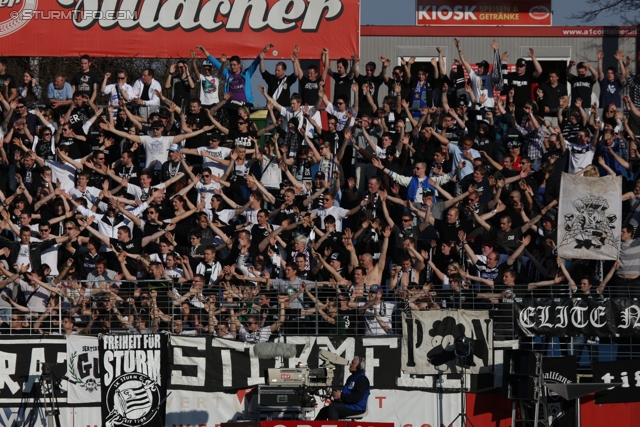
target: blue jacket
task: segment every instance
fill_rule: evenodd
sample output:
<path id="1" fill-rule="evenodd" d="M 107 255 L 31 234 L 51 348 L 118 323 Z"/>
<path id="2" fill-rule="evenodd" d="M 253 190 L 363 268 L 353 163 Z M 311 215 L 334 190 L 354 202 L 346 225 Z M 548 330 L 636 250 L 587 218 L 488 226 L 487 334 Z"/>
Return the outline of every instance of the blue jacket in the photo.
<path id="1" fill-rule="evenodd" d="M 370 394 L 370 384 L 368 379 L 365 375 L 364 371 L 358 371 L 350 376 L 347 380 L 341 392 L 341 399 L 345 405 L 346 408 L 356 411 L 366 411 L 368 398 Z"/>
<path id="2" fill-rule="evenodd" d="M 254 60 L 251 65 L 247 68 L 242 70 L 240 74 L 245 80 L 244 91 L 246 99 L 248 103 L 253 103 L 254 99 L 252 94 L 251 81 L 252 74 L 255 72 L 260 62 L 260 56 L 258 55 Z M 227 93 L 229 89 L 230 79 L 229 78 L 230 74 L 229 70 L 225 67 L 222 71 L 226 81 L 224 93 Z M 211 55 L 210 54 L 207 58 L 216 68 L 221 69 L 222 65 L 216 58 Z"/>

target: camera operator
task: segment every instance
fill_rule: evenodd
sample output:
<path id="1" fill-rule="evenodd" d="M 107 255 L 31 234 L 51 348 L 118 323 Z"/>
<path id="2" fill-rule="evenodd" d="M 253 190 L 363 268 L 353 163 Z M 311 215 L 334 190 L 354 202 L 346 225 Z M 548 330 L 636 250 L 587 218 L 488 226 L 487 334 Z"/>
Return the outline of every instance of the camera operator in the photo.
<path id="1" fill-rule="evenodd" d="M 315 420 L 338 420 L 348 416 L 356 415 L 366 412 L 367 402 L 370 392 L 370 384 L 368 379 L 365 375 L 365 357 L 355 356 L 349 365 L 349 369 L 352 374 L 348 377 L 342 391 L 333 391 L 333 402 L 329 405 L 321 409 Z"/>

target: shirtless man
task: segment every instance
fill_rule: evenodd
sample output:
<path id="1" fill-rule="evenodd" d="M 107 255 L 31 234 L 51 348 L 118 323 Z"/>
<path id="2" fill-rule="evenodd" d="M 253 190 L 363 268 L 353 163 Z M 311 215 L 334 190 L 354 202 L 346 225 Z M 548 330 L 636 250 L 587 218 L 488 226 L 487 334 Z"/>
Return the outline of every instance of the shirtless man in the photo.
<path id="1" fill-rule="evenodd" d="M 380 252 L 380 257 L 376 265 L 373 264 L 373 258 L 371 254 L 367 253 L 358 256 L 357 260 L 357 264 L 364 268 L 366 273 L 364 281 L 368 290 L 371 285 L 382 283 L 382 277 L 386 264 L 386 255 L 388 247 L 389 238 L 391 234 L 391 227 L 386 227 L 382 233 L 384 239 L 383 240 Z M 352 263 L 356 264 L 352 258 L 356 257 L 355 252 L 351 252 L 352 259 Z"/>

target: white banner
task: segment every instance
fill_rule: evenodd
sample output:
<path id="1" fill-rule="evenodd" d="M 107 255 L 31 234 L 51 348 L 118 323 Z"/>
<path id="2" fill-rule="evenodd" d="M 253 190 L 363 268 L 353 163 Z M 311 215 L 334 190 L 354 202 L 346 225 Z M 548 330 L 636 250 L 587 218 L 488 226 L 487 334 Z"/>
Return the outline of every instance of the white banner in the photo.
<path id="1" fill-rule="evenodd" d="M 98 337 L 75 335 L 69 335 L 67 338 L 67 377 L 76 384 L 68 382 L 68 402 L 72 404 L 81 403 L 99 403 L 101 399 L 99 362 Z"/>
<path id="2" fill-rule="evenodd" d="M 622 204 L 621 198 L 622 190 L 622 178 L 618 176 L 592 177 L 576 176 L 563 173 L 562 177 L 559 201 L 558 229 L 558 255 L 564 259 L 617 260 L 619 251 Z"/>
<path id="3" fill-rule="evenodd" d="M 413 311 L 411 320 L 403 314 L 403 322 L 402 371 L 407 374 L 430 375 L 456 373 L 461 371 L 460 361 L 456 354 L 454 344 L 457 338 L 465 337 L 471 340 L 471 354 L 465 359 L 467 372 L 474 374 L 490 372 L 493 356 L 492 346 L 493 324 L 487 311 L 447 310 L 439 311 Z"/>

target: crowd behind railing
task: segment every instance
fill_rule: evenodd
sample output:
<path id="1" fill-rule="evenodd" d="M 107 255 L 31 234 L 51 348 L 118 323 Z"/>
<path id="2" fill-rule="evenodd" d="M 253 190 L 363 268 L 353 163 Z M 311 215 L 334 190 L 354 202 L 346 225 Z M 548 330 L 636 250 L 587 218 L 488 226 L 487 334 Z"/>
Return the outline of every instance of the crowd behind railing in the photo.
<path id="1" fill-rule="evenodd" d="M 140 280 L 133 285 L 124 281 L 94 281 L 78 280 L 62 281 L 48 298 L 42 310 L 34 309 L 19 292 L 15 300 L 5 293 L 0 315 L 7 325 L 0 329 L 0 334 L 19 335 L 48 335 L 116 333 L 156 333 L 161 332 L 184 335 L 208 335 L 225 338 L 241 339 L 237 329 L 256 323 L 262 328 L 276 324 L 272 332 L 273 337 L 284 335 L 336 335 L 347 336 L 402 335 L 402 314 L 410 319 L 415 312 L 441 310 L 487 310 L 495 324 L 501 324 L 496 340 L 513 339 L 523 335 L 519 330 L 512 308 L 514 303 L 526 300 L 551 300 L 558 303 L 571 299 L 584 298 L 584 294 L 570 288 L 538 288 L 536 283 L 514 285 L 519 290 L 490 295 L 479 294 L 470 283 L 452 287 L 412 283 L 405 290 L 377 291 L 375 287 L 370 293 L 345 292 L 336 294 L 337 286 L 324 288 L 316 282 L 302 282 L 299 292 L 278 292 L 256 285 L 244 286 L 204 287 L 196 281 L 176 284 Z M 634 289 L 621 289 L 614 294 L 607 291 L 595 293 L 592 300 L 604 303 L 610 299 L 636 301 Z M 301 293 L 307 295 L 302 307 L 293 308 Z M 219 335 L 220 327 L 233 335 Z"/>
<path id="2" fill-rule="evenodd" d="M 358 57 L 337 60 L 337 69 L 331 71 L 329 49 L 321 51 L 322 70 L 311 64 L 304 73 L 293 51 L 293 74 L 280 62 L 274 75 L 263 69 L 269 44 L 246 69 L 238 57 L 216 59 L 199 45 L 204 63 L 179 61 L 159 83 L 150 67 L 131 86 L 123 69 L 105 74 L 101 82 L 91 68 L 91 58 L 82 56 L 81 69 L 68 83 L 61 74 L 47 87 L 48 109 L 33 109 L 31 104 L 43 96 L 28 72 L 21 87 L 7 72 L 6 61 L 0 59 L 0 105 L 4 119 L 0 158 L 0 313 L 2 334 L 141 333 L 205 334 L 250 342 L 266 341 L 280 334 L 402 335 L 402 315 L 424 310 L 484 309 L 494 317 L 497 339 L 516 338 L 512 299 L 532 297 L 605 299 L 640 297 L 640 241 L 635 238 L 640 212 L 636 135 L 640 129 L 640 80 L 629 72 L 630 59 L 615 51 L 618 67 L 604 70 L 600 52 L 597 71 L 588 62 L 570 62 L 566 70 L 543 69 L 533 51 L 516 61 L 516 72 L 508 72 L 507 57 L 493 40 L 493 68 L 484 60 L 472 67 L 457 39 L 458 57 L 448 70 L 439 48 L 439 58 L 421 67 L 410 57 L 388 72 L 389 58 L 367 63 L 361 75 Z M 589 176 L 621 175 L 624 201 L 619 261 L 561 260 L 556 252 L 560 183 L 564 173 Z M 267 104 L 267 119 L 260 127 L 250 118 L 254 99 L 249 80 L 259 66 L 267 86 L 259 89 Z M 98 91 L 109 97 L 107 111 L 95 105 Z M 600 102 L 592 102 L 592 86 L 600 82 Z M 333 82 L 332 100 L 323 89 L 330 78 Z M 294 81 L 300 81 L 300 94 L 290 93 Z M 199 97 L 190 98 L 198 81 Z"/>

